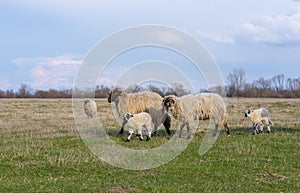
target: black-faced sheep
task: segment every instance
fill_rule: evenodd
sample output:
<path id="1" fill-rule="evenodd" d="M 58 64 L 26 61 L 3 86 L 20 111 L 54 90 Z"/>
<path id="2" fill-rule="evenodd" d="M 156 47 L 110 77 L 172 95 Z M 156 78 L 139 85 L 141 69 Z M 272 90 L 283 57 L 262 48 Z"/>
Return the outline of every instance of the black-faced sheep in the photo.
<path id="1" fill-rule="evenodd" d="M 153 103 L 157 102 L 161 103 L 162 99 L 163 99 L 159 94 L 152 92 L 144 92 L 128 94 L 123 91 L 123 90 L 119 88 L 114 88 L 110 93 L 108 99 L 108 103 L 112 103 L 113 107 L 114 113 L 120 123 L 122 122 L 122 116 L 127 112 L 131 112 L 129 113 L 135 114 L 143 112 L 149 112 L 150 107 L 154 104 Z M 165 128 L 168 135 L 172 134 L 171 133 L 170 131 L 171 121 L 170 117 L 167 115 L 165 119 L 163 119 L 159 118 L 159 119 L 163 124 Z M 119 130 L 119 135 L 122 135 L 124 131 L 124 125 L 122 125 L 120 132 Z M 154 122 L 158 122 L 154 116 L 153 118 L 152 118 Z"/>
<path id="2" fill-rule="evenodd" d="M 96 102 L 90 99 L 84 99 L 84 110 L 88 118 L 92 118 L 96 115 L 97 109 L 97 107 Z"/>
<path id="3" fill-rule="evenodd" d="M 268 113 L 267 109 L 263 108 L 252 110 L 251 108 L 247 108 L 245 112 L 245 117 L 250 117 L 251 121 L 253 125 L 253 135 L 258 134 L 262 132 L 263 132 L 263 127 L 266 126 L 267 128 L 267 132 L 270 133 L 271 131 L 271 130 L 270 126 L 274 124 L 273 123 L 269 117 L 269 113 Z M 258 130 L 258 126 L 260 127 Z"/>
<path id="4" fill-rule="evenodd" d="M 180 128 L 179 137 L 181 137 L 181 132 L 185 125 L 187 126 L 188 134 L 188 138 L 191 138 L 190 125 L 193 121 L 202 120 L 206 120 L 211 118 L 215 125 L 215 134 L 217 131 L 219 126 L 226 128 L 227 135 L 230 135 L 230 131 L 227 125 L 227 120 L 226 107 L 225 103 L 223 99 L 220 95 L 211 93 L 203 93 L 198 95 L 186 95 L 179 98 L 175 96 L 171 95 L 165 97 L 163 101 L 163 105 L 166 111 L 170 113 L 174 118 L 180 121 Z"/>
<path id="5" fill-rule="evenodd" d="M 123 123 L 124 127 L 129 129 L 129 136 L 127 137 L 127 141 L 130 141 L 130 139 L 135 130 L 137 130 L 137 133 L 139 136 L 141 142 L 143 139 L 143 130 L 147 131 L 146 132 L 147 137 L 146 141 L 148 141 L 151 139 L 152 127 L 152 122 L 151 117 L 148 113 L 144 112 L 136 114 L 134 114 L 134 115 L 128 112 L 124 114 Z"/>

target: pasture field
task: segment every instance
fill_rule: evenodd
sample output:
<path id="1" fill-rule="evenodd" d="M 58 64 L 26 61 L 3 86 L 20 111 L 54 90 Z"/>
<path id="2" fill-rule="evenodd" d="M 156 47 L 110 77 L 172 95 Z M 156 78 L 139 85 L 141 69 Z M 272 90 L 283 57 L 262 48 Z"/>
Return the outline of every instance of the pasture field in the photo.
<path id="1" fill-rule="evenodd" d="M 296 192 L 300 192 L 300 99 L 265 99 L 227 98 L 226 100 L 229 105 L 228 113 L 229 119 L 228 123 L 232 130 L 231 136 L 227 137 L 224 129 L 220 134 L 218 139 L 211 150 L 202 156 L 199 155 L 199 147 L 204 136 L 204 132 L 198 132 L 185 151 L 173 160 L 166 164 L 154 169 L 139 171 L 126 170 L 114 167 L 98 159 L 86 146 L 77 131 L 73 116 L 71 99 L 0 99 L 0 192 L 187 192 Z M 139 142 L 137 138 L 133 138 L 129 143 L 124 142 L 125 137 L 121 138 L 116 137 L 119 127 L 115 120 L 110 107 L 106 99 L 97 99 L 98 111 L 97 115 L 101 123 L 119 144 L 136 149 L 149 148 L 160 145 L 168 140 L 163 127 L 159 131 L 158 136 L 153 138 L 148 142 Z M 275 125 L 270 135 L 265 133 L 253 136 L 249 119 L 244 117 L 244 111 L 247 106 L 257 107 L 266 107 L 269 111 L 271 118 Z M 173 132 L 177 129 L 173 127 Z"/>

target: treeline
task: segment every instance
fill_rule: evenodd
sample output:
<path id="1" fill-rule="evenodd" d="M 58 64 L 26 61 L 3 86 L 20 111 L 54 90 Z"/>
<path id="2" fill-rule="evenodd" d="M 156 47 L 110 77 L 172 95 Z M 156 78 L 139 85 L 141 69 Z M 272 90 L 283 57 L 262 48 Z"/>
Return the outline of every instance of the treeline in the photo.
<path id="1" fill-rule="evenodd" d="M 0 90 L 0 98 L 72 98 L 73 94 L 73 89 L 64 89 L 58 90 L 54 89 L 44 90 L 36 90 L 32 89 L 30 85 L 22 83 L 17 91 L 11 90 L 5 90 L 7 91 Z M 125 88 L 125 92 L 129 93 L 133 93 L 145 91 L 150 91 L 158 93 L 162 96 L 171 95 L 181 96 L 191 93 L 185 89 L 183 85 L 176 83 L 173 84 L 171 84 L 171 87 L 159 87 L 152 85 L 148 85 L 144 87 L 137 85 L 132 85 L 127 88 Z M 95 94 L 95 98 L 107 98 L 112 88 L 104 85 L 100 85 L 93 89 L 79 90 L 75 90 L 76 97 L 80 97 L 91 96 L 92 93 Z"/>
<path id="2" fill-rule="evenodd" d="M 267 78 L 261 77 L 257 80 L 256 80 L 251 83 L 246 83 L 246 72 L 242 69 L 234 69 L 232 73 L 230 73 L 227 77 L 228 84 L 226 89 L 228 97 L 251 97 L 274 98 L 300 98 L 300 78 L 293 78 L 285 77 L 285 75 L 281 74 L 276 75 L 271 78 Z"/>
<path id="3" fill-rule="evenodd" d="M 262 77 L 256 80 L 251 83 L 246 83 L 246 72 L 242 69 L 234 69 L 227 77 L 227 85 L 225 89 L 227 97 L 243 97 L 284 98 L 300 98 L 300 78 L 292 78 L 286 77 L 282 74 L 276 75 L 269 79 Z M 17 91 L 11 90 L 7 90 L 5 91 L 0 89 L 0 98 L 72 98 L 73 93 L 73 89 L 63 89 L 59 90 L 55 89 L 43 90 L 33 90 L 29 84 L 21 84 Z M 191 93 L 187 90 L 186 90 L 183 85 L 177 83 L 173 83 L 170 87 L 159 87 L 152 85 L 147 85 L 146 87 L 142 87 L 137 85 L 132 85 L 124 90 L 128 93 L 132 93 L 144 91 L 151 91 L 156 92 L 162 96 L 173 94 L 172 95 L 180 96 Z M 112 87 L 101 85 L 93 89 L 82 91 L 76 91 L 79 97 L 84 97 L 87 92 L 95 94 L 95 98 L 107 98 Z M 224 89 L 217 87 L 210 90 L 199 90 L 199 92 L 214 92 L 223 91 Z"/>

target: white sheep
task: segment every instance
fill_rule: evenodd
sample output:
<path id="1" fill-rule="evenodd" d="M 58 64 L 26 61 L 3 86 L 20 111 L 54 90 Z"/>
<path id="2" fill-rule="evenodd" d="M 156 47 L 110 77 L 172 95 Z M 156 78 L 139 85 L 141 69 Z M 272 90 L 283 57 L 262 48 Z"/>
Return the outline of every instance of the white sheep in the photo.
<path id="1" fill-rule="evenodd" d="M 266 126 L 267 128 L 267 132 L 270 133 L 271 131 L 271 130 L 270 126 L 274 124 L 273 123 L 269 117 L 269 114 L 267 109 L 263 108 L 256 109 L 254 110 L 250 108 L 247 108 L 245 112 L 245 117 L 250 117 L 251 121 L 253 125 L 253 135 L 258 134 L 262 132 L 263 132 L 263 127 Z M 258 130 L 258 126 L 260 127 Z"/>
<path id="2" fill-rule="evenodd" d="M 84 110 L 88 118 L 92 118 L 96 115 L 97 109 L 97 107 L 96 102 L 90 99 L 86 99 L 88 98 L 84 99 Z"/>
<path id="3" fill-rule="evenodd" d="M 190 126 L 193 122 L 192 121 L 212 119 L 215 124 L 215 135 L 219 126 L 226 128 L 227 132 L 227 135 L 230 135 L 230 131 L 227 125 L 227 120 L 226 107 L 225 103 L 223 99 L 220 95 L 211 93 L 203 93 L 198 95 L 186 95 L 179 98 L 173 95 L 166 96 L 163 101 L 163 105 L 166 111 L 170 113 L 174 118 L 180 121 L 180 126 L 179 139 L 181 136 L 181 132 L 185 125 L 187 126 L 188 136 L 188 140 L 191 136 Z"/>
<path id="4" fill-rule="evenodd" d="M 159 102 L 160 104 L 163 99 L 159 94 L 152 92 L 144 92 L 127 94 L 123 90 L 119 88 L 114 88 L 110 93 L 108 99 L 108 103 L 112 103 L 113 107 L 114 113 L 120 124 L 123 121 L 122 116 L 127 112 L 131 112 L 129 113 L 135 114 L 143 112 L 149 112 L 149 110 L 153 105 L 155 102 Z M 171 134 L 170 129 L 171 124 L 171 120 L 169 116 L 167 114 L 164 119 L 160 119 L 162 118 L 156 116 L 152 117 L 153 121 L 157 122 L 161 121 L 163 124 L 169 136 Z M 124 130 L 124 125 L 122 125 L 121 129 L 119 132 L 119 136 L 123 134 Z M 156 129 L 153 131 L 156 132 Z"/>
<path id="5" fill-rule="evenodd" d="M 152 121 L 151 117 L 148 113 L 144 112 L 136 114 L 134 114 L 134 115 L 128 112 L 124 114 L 123 123 L 125 129 L 129 128 L 129 136 L 127 137 L 127 141 L 130 141 L 130 139 L 135 130 L 136 130 L 141 142 L 143 139 L 143 131 L 145 131 L 147 136 L 146 142 L 147 140 L 148 142 L 151 138 L 152 128 Z"/>

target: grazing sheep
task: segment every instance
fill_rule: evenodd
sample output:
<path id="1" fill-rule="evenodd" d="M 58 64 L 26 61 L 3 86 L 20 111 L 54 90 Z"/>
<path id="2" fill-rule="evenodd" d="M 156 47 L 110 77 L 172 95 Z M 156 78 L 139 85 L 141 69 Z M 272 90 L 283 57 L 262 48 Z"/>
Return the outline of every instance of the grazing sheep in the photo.
<path id="1" fill-rule="evenodd" d="M 211 93 L 203 93 L 198 95 L 186 95 L 179 98 L 175 96 L 171 95 L 165 97 L 163 101 L 163 105 L 166 111 L 170 113 L 174 118 L 180 121 L 180 126 L 179 139 L 181 136 L 181 132 L 186 124 L 189 138 L 191 137 L 190 126 L 191 122 L 197 120 L 206 120 L 211 118 L 215 124 L 215 135 L 218 129 L 219 125 L 227 129 L 227 135 L 230 135 L 230 131 L 227 125 L 226 105 L 223 99 L 220 95 Z"/>
<path id="2" fill-rule="evenodd" d="M 127 137 L 127 141 L 130 141 L 130 139 L 134 131 L 137 130 L 137 134 L 139 135 L 140 141 L 144 140 L 142 135 L 144 129 L 146 132 L 147 137 L 146 141 L 148 141 L 151 139 L 152 125 L 152 121 L 151 117 L 148 113 L 144 112 L 136 114 L 134 114 L 134 115 L 128 112 L 124 114 L 123 123 L 124 127 L 129 129 L 129 136 Z"/>
<path id="3" fill-rule="evenodd" d="M 84 99 L 84 110 L 88 118 L 92 118 L 96 115 L 97 109 L 97 107 L 96 102 L 90 99 Z"/>
<path id="4" fill-rule="evenodd" d="M 163 98 L 158 94 L 153 92 L 144 92 L 129 94 L 125 93 L 122 89 L 118 88 L 114 88 L 110 93 L 108 98 L 108 102 L 113 104 L 115 116 L 117 117 L 120 123 L 121 123 L 122 119 L 122 115 L 123 115 L 127 112 L 132 112 L 130 113 L 135 114 L 143 112 L 149 112 L 150 107 L 151 107 L 154 102 L 161 102 Z M 159 122 L 158 119 L 162 122 L 169 136 L 171 134 L 170 129 L 171 124 L 171 120 L 169 116 L 165 116 L 167 117 L 164 119 L 158 118 L 154 117 L 152 118 L 154 122 Z M 124 126 L 123 123 L 121 129 L 119 132 L 119 136 L 123 134 L 124 130 Z"/>
<path id="5" fill-rule="evenodd" d="M 269 117 L 269 115 L 267 109 L 263 108 L 252 110 L 251 108 L 247 108 L 245 112 L 245 117 L 250 117 L 251 121 L 253 125 L 253 135 L 258 134 L 262 132 L 263 132 L 263 127 L 266 126 L 267 126 L 267 132 L 270 133 L 271 131 L 270 125 L 273 125 L 273 123 Z M 258 127 L 258 126 L 260 126 L 259 130 Z"/>

